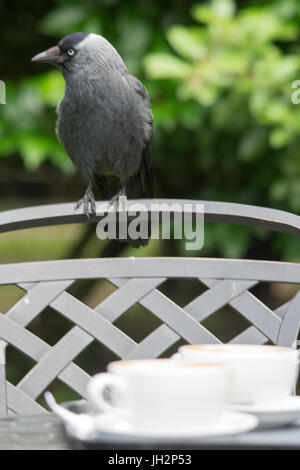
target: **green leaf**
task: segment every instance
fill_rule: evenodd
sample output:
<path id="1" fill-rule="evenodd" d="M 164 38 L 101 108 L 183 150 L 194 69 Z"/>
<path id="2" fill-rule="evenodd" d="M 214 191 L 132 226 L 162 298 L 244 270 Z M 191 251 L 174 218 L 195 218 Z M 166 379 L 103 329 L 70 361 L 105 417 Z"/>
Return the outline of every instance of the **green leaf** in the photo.
<path id="1" fill-rule="evenodd" d="M 40 25 L 40 31 L 46 34 L 55 35 L 63 35 L 69 33 L 76 32 L 78 23 L 85 19 L 87 15 L 87 9 L 80 6 L 66 5 L 57 8 L 51 11 L 41 20 Z"/>
<path id="2" fill-rule="evenodd" d="M 205 23 L 215 23 L 221 20 L 225 20 L 229 19 L 233 17 L 235 12 L 235 3 L 231 0 L 212 0 L 209 4 L 201 5 L 203 4 L 198 4 L 192 7 L 191 11 L 193 16 L 197 21 Z"/>
<path id="3" fill-rule="evenodd" d="M 191 60 L 198 60 L 202 59 L 205 55 L 207 50 L 207 46 L 205 43 L 206 35 L 204 31 L 199 30 L 197 33 L 193 31 L 182 26 L 174 26 L 168 29 L 167 38 L 170 44 L 177 53 L 182 56 L 186 59 Z"/>
<path id="4" fill-rule="evenodd" d="M 63 77 L 60 71 L 53 71 L 38 77 L 37 83 L 41 91 L 42 97 L 45 103 L 49 104 L 55 107 L 59 101 L 63 98 L 64 94 L 65 82 Z"/>
<path id="5" fill-rule="evenodd" d="M 63 148 L 56 139 L 52 142 L 51 152 L 49 156 L 50 161 L 57 167 L 61 169 L 64 173 L 68 174 L 72 174 L 76 171 L 74 166 L 70 158 L 68 157 Z"/>
<path id="6" fill-rule="evenodd" d="M 162 79 L 173 78 L 182 79 L 187 77 L 191 74 L 192 70 L 192 66 L 180 59 L 175 57 L 170 54 L 164 53 L 153 53 L 146 56 L 144 60 L 144 65 L 147 73 L 151 78 L 156 79 Z"/>
<path id="7" fill-rule="evenodd" d="M 190 94 L 186 96 L 190 97 L 193 96 L 194 98 L 204 106 L 209 106 L 213 105 L 216 101 L 219 95 L 219 91 L 217 87 L 213 86 L 215 85 L 205 82 L 204 83 L 198 86 L 193 83 L 189 83 L 187 87 L 186 87 Z"/>
<path id="8" fill-rule="evenodd" d="M 274 148 L 281 148 L 287 145 L 294 137 L 293 133 L 289 130 L 285 128 L 279 127 L 281 128 L 276 128 L 270 132 L 270 145 Z"/>
<path id="9" fill-rule="evenodd" d="M 235 4 L 233 0 L 212 0 L 211 5 L 212 9 L 216 16 L 220 17 L 221 18 L 232 18 L 235 12 Z"/>
<path id="10" fill-rule="evenodd" d="M 82 23 L 81 31 L 87 33 L 101 34 L 102 30 L 102 26 L 101 23 L 100 18 L 96 17 L 97 16 L 93 16 L 88 18 Z"/>
<path id="11" fill-rule="evenodd" d="M 37 135 L 33 134 L 24 135 L 19 139 L 18 146 L 21 153 L 24 159 L 25 165 L 29 171 L 33 171 L 45 160 L 47 156 L 48 146 L 46 141 L 41 137 Z"/>

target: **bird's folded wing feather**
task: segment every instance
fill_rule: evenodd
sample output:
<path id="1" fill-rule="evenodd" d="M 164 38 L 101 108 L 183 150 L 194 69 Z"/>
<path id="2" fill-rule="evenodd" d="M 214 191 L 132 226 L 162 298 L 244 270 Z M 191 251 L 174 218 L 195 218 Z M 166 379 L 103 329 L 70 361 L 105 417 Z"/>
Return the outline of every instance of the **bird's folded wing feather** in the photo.
<path id="1" fill-rule="evenodd" d="M 151 153 L 151 149 L 153 130 L 153 122 L 151 106 L 150 100 L 147 92 L 145 88 L 139 80 L 135 77 L 129 73 L 126 76 L 129 85 L 135 92 L 139 98 L 142 109 L 146 119 L 145 126 L 147 126 L 147 130 L 145 132 L 144 143 L 144 147 L 140 169 L 139 175 L 138 176 L 140 180 L 141 190 L 141 196 L 146 197 L 153 198 L 153 177 Z"/>

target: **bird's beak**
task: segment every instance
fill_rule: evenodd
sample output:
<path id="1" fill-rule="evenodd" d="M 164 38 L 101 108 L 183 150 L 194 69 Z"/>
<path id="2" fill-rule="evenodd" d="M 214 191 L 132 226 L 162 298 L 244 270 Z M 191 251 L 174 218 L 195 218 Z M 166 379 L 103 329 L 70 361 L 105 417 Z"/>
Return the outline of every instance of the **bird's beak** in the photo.
<path id="1" fill-rule="evenodd" d="M 55 64 L 59 64 L 63 62 L 64 60 L 63 55 L 62 57 L 60 49 L 57 45 L 48 49 L 47 50 L 36 55 L 31 59 L 34 62 L 43 62 Z"/>

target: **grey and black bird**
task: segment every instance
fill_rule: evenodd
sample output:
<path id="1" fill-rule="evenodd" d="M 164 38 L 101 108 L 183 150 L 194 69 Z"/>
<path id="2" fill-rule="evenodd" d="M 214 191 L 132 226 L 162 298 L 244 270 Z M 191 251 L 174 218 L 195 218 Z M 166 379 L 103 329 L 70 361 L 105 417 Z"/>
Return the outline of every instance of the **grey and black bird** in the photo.
<path id="1" fill-rule="evenodd" d="M 151 156 L 151 148 L 153 123 L 150 101 L 146 90 L 140 81 L 130 73 L 115 48 L 101 35 L 78 32 L 67 36 L 59 41 L 57 45 L 33 57 L 32 61 L 51 63 L 60 68 L 65 80 L 65 94 L 57 109 L 58 115 L 56 131 L 59 140 L 76 167 L 89 178 L 89 183 L 83 198 L 78 202 L 78 206 L 83 204 L 87 216 L 96 211 L 93 187 L 95 183 L 101 188 L 103 199 L 110 199 L 115 204 L 119 196 L 128 194 L 136 197 L 149 198 L 153 197 L 153 182 Z"/>

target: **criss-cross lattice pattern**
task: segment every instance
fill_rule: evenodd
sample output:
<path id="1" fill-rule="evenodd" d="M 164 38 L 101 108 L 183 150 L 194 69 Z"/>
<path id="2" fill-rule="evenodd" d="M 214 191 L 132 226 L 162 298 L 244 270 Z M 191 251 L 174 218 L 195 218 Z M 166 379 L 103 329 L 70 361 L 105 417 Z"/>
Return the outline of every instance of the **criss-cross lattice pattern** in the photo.
<path id="1" fill-rule="evenodd" d="M 0 283 L 2 277 L 16 278 L 15 284 L 25 291 L 25 295 L 5 314 L 0 314 L 0 329 L 2 339 L 16 347 L 35 361 L 35 365 L 15 387 L 7 381 L 7 407 L 17 413 L 39 413 L 45 411 L 35 400 L 56 377 L 84 397 L 90 376 L 72 361 L 93 341 L 101 343 L 121 358 L 151 358 L 159 356 L 181 339 L 188 343 L 217 343 L 221 341 L 201 323 L 224 306 L 229 305 L 252 324 L 230 342 L 262 344 L 268 342 L 290 346 L 297 337 L 300 315 L 300 292 L 289 302 L 272 311 L 248 290 L 266 280 L 272 271 L 271 281 L 300 283 L 300 265 L 294 264 L 251 261 L 199 259 L 139 258 L 133 260 L 123 259 L 59 261 L 4 265 L 0 267 Z M 75 325 L 52 347 L 25 327 L 49 305 Z M 138 343 L 114 325 L 115 321 L 136 303 L 143 306 L 163 323 Z M 117 289 L 93 309 L 66 291 L 76 279 L 95 278 L 98 271 L 98 277 L 108 279 Z M 182 308 L 158 289 L 167 279 L 178 277 L 197 279 L 208 288 Z M 259 273 L 260 280 L 250 278 Z M 136 273 L 137 277 L 129 277 L 129 272 Z M 66 278 L 72 274 L 76 277 L 71 280 Z M 211 277 L 214 270 L 219 277 Z M 231 278 L 224 278 L 229 271 Z M 200 276 L 194 276 L 197 270 Z M 209 277 L 202 276 L 206 272 Z"/>
<path id="2" fill-rule="evenodd" d="M 90 376 L 75 363 L 76 358 L 93 342 L 100 343 L 121 358 L 148 358 L 160 356 L 180 340 L 187 343 L 217 343 L 221 340 L 207 325 L 213 314 L 218 315 L 224 306 L 228 306 L 247 321 L 247 327 L 230 340 L 234 343 L 249 343 L 262 344 L 268 342 L 291 346 L 298 334 L 300 314 L 300 291 L 288 302 L 273 311 L 252 293 L 261 282 L 300 284 L 300 264 L 262 261 L 194 258 L 184 258 L 141 258 L 66 260 L 0 265 L 0 285 L 15 285 L 24 290 L 24 295 L 6 314 L 0 313 L 0 415 L 10 412 L 25 414 L 39 414 L 47 411 L 35 401 L 39 396 L 56 378 L 84 397 Z M 156 209 L 157 213 L 167 212 L 169 206 L 180 208 L 187 203 L 192 203 L 194 212 L 204 209 L 205 221 L 257 226 L 299 237 L 300 233 L 300 216 L 272 209 L 238 204 L 207 201 L 166 200 L 128 201 L 127 211 L 131 212 L 131 205 L 142 201 L 146 212 L 152 212 L 153 204 L 163 209 Z M 67 203 L 1 212 L 0 232 L 59 224 L 88 222 L 83 212 L 74 211 L 74 203 Z M 48 307 L 69 320 L 73 326 L 53 346 L 26 327 Z M 161 322 L 141 341 L 135 340 L 118 326 L 118 319 L 135 304 L 139 304 Z M 103 278 L 114 285 L 116 290 L 95 307 L 91 308 L 70 293 L 74 281 Z M 32 359 L 35 364 L 16 385 L 7 381 L 5 373 L 5 354 L 1 354 L 1 346 L 6 342 Z M 181 278 L 194 280 L 207 288 L 182 307 L 161 291 L 166 281 Z M 89 222 L 95 222 L 103 217 L 104 213 L 90 217 Z"/>

